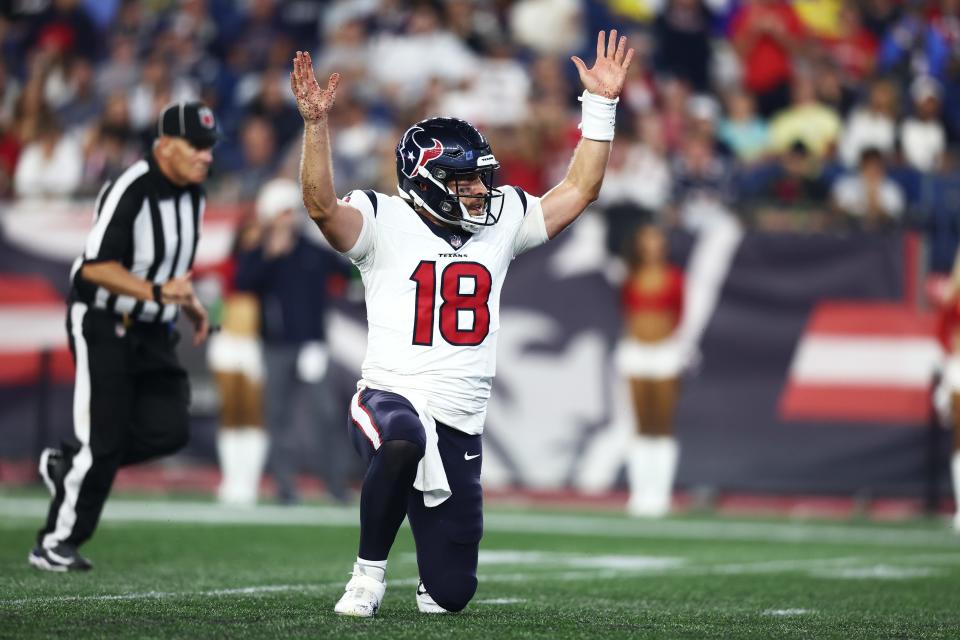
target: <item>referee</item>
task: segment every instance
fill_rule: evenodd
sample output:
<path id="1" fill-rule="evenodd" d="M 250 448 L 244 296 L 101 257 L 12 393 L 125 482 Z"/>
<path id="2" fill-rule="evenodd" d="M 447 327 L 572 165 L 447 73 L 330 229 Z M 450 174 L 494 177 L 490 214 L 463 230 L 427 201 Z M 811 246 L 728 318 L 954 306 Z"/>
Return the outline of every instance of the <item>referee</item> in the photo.
<path id="1" fill-rule="evenodd" d="M 76 549 L 92 536 L 118 468 L 176 452 L 188 442 L 188 379 L 174 352 L 179 337 L 173 326 L 181 309 L 194 326 L 193 345 L 202 344 L 209 332 L 208 316 L 193 291 L 190 271 L 196 253 L 205 201 L 202 183 L 207 177 L 218 132 L 213 112 L 200 102 L 182 102 L 167 106 L 161 113 L 152 152 L 102 188 L 95 204 L 95 221 L 82 254 L 74 263 L 66 330 L 76 366 L 73 412 L 74 434 L 61 450 L 45 449 L 40 460 L 40 472 L 53 497 L 45 523 L 28 558 L 32 567 L 57 572 L 92 569 L 92 565 Z"/>

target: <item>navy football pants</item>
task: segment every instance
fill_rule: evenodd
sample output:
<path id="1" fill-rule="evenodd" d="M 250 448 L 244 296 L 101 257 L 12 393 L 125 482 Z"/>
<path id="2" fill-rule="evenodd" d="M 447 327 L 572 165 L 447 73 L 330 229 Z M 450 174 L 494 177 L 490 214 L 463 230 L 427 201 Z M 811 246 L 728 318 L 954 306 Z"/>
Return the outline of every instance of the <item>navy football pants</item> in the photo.
<path id="1" fill-rule="evenodd" d="M 465 607 L 476 591 L 478 551 L 483 528 L 482 505 L 482 491 L 480 480 L 482 453 L 481 436 L 463 433 L 441 423 L 437 424 L 438 446 L 452 495 L 439 506 L 428 508 L 424 505 L 423 494 L 412 487 L 412 480 L 425 445 L 424 428 L 414 408 L 402 395 L 381 390 L 365 389 L 359 392 L 351 409 L 349 424 L 351 438 L 358 451 L 368 463 L 368 476 L 365 481 L 364 492 L 381 489 L 388 492 L 392 487 L 368 486 L 367 482 L 385 482 L 372 474 L 375 464 L 389 466 L 388 461 L 376 460 L 377 456 L 389 456 L 400 450 L 386 443 L 403 441 L 417 445 L 418 455 L 402 460 L 405 468 L 401 475 L 411 480 L 408 491 L 397 495 L 406 500 L 405 508 L 415 541 L 420 577 L 427 591 L 440 606 L 451 611 L 459 611 Z M 361 521 L 364 517 L 364 496 L 361 501 Z M 361 537 L 368 535 L 362 526 Z M 396 532 L 390 531 L 390 542 Z"/>

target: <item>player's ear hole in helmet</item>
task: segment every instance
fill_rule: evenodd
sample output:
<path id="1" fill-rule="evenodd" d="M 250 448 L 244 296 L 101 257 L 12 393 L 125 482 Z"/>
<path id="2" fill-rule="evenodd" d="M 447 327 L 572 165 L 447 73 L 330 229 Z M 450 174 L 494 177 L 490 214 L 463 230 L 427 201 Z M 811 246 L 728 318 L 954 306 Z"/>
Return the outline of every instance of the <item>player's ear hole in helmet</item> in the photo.
<path id="1" fill-rule="evenodd" d="M 434 218 L 444 223 L 460 227 L 466 231 L 473 233 L 498 222 L 503 206 L 503 193 L 494 187 L 494 174 L 499 165 L 483 135 L 469 123 L 459 119 L 438 117 L 424 120 L 415 124 L 406 131 L 396 149 L 398 191 L 403 198 L 424 209 Z"/>

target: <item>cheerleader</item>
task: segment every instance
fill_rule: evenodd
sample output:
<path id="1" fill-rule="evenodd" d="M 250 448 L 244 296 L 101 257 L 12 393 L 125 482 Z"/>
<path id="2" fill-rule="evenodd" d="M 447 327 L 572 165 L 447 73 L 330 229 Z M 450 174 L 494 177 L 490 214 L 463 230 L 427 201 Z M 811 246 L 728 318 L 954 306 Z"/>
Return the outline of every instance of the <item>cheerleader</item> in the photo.
<path id="1" fill-rule="evenodd" d="M 628 272 L 621 295 L 625 334 L 615 353 L 615 365 L 628 384 L 635 416 L 636 432 L 629 447 L 627 463 L 630 491 L 628 513 L 640 517 L 662 517 L 670 511 L 673 484 L 678 458 L 678 448 L 674 433 L 674 418 L 679 390 L 679 377 L 684 365 L 684 350 L 675 334 L 683 314 L 684 280 L 682 272 L 667 262 L 665 237 L 661 228 L 647 223 L 636 231 L 628 248 Z"/>

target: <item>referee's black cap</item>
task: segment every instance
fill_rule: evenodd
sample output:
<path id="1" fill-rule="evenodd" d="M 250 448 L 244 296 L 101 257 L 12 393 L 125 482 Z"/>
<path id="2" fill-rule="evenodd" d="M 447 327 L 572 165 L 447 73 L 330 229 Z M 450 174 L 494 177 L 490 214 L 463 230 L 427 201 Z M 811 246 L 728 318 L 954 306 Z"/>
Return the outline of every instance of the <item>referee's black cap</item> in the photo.
<path id="1" fill-rule="evenodd" d="M 212 110 L 202 102 L 196 101 L 182 101 L 169 104 L 164 108 L 158 119 L 157 132 L 158 136 L 168 136 L 185 138 L 192 146 L 201 149 L 212 148 L 222 137 L 217 121 Z"/>

